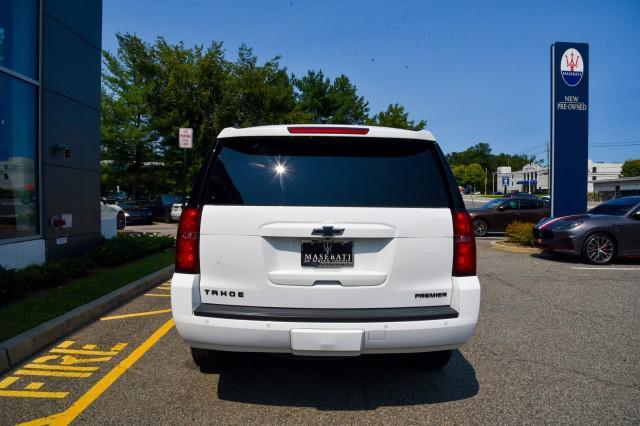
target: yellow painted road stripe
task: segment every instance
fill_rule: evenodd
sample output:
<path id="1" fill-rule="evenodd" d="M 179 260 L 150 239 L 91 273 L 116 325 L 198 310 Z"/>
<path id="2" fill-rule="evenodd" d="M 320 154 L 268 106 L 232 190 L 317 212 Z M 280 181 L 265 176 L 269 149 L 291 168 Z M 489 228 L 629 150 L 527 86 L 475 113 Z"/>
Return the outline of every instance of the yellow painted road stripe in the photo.
<path id="1" fill-rule="evenodd" d="M 43 387 L 45 383 L 41 382 L 32 382 L 26 386 L 25 389 L 28 390 L 37 390 Z"/>
<path id="2" fill-rule="evenodd" d="M 162 297 L 170 297 L 170 294 L 160 294 L 150 293 L 146 293 L 145 296 L 149 296 Z"/>
<path id="3" fill-rule="evenodd" d="M 111 350 L 116 351 L 120 351 L 126 347 L 127 345 L 127 343 L 118 343 L 112 347 Z"/>
<path id="4" fill-rule="evenodd" d="M 65 377 L 84 378 L 89 377 L 94 373 L 86 372 L 81 372 L 59 371 L 37 370 L 25 370 L 21 369 L 14 372 L 14 374 L 19 375 L 39 376 L 60 377 Z"/>
<path id="5" fill-rule="evenodd" d="M 76 371 L 97 371 L 100 367 L 90 367 L 92 366 L 87 367 L 77 366 L 79 367 L 60 365 L 38 364 L 26 364 L 23 368 L 35 369 L 46 370 L 53 370 Z"/>
<path id="6" fill-rule="evenodd" d="M 1 381 L 0 382 L 0 389 L 3 389 L 8 387 L 15 382 L 20 379 L 17 377 L 7 377 Z"/>
<path id="7" fill-rule="evenodd" d="M 111 352 L 103 351 L 84 350 L 76 349 L 59 349 L 55 348 L 49 351 L 52 353 L 75 354 L 86 355 L 103 355 L 107 356 L 107 355 L 111 356 L 119 354 L 118 352 L 110 351 Z"/>
<path id="8" fill-rule="evenodd" d="M 63 412 L 21 424 L 33 426 L 38 425 L 67 425 L 75 419 L 120 377 L 131 367 L 173 327 L 174 322 L 171 318 L 158 329 L 146 340 L 107 374 L 69 408 Z"/>
<path id="9" fill-rule="evenodd" d="M 15 397 L 40 398 L 65 398 L 70 392 L 57 392 L 35 391 L 14 391 L 0 390 L 0 396 Z"/>
<path id="10" fill-rule="evenodd" d="M 57 346 L 59 348 L 67 348 L 71 346 L 75 343 L 75 341 L 67 340 L 68 341 L 64 341 Z"/>
<path id="11" fill-rule="evenodd" d="M 171 309 L 163 309 L 165 310 L 160 310 L 143 312 L 127 314 L 118 315 L 103 317 L 100 319 L 103 321 L 113 320 L 120 319 L 135 317 L 140 317 L 144 316 L 157 315 L 171 312 Z"/>

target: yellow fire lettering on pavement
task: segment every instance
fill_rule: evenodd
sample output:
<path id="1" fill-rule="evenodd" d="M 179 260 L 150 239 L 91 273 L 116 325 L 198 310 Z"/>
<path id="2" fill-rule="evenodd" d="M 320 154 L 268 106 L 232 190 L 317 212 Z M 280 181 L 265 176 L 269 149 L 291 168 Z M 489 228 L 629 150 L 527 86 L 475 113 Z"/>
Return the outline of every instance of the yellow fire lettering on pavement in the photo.
<path id="1" fill-rule="evenodd" d="M 82 346 L 82 349 L 89 350 L 95 350 L 97 347 L 97 345 L 93 344 L 89 344 Z"/>
<path id="2" fill-rule="evenodd" d="M 25 390 L 11 390 L 7 388 L 17 382 L 21 378 L 11 376 L 0 381 L 0 397 L 11 397 L 34 398 L 65 398 L 70 392 L 60 392 L 38 391 L 45 384 L 41 382 L 30 382 L 25 388 Z"/>
<path id="3" fill-rule="evenodd" d="M 52 377 L 61 377 L 80 378 L 84 378 L 89 377 L 94 373 L 88 372 L 77 372 L 63 371 L 41 370 L 37 370 L 21 369 L 14 372 L 14 374 L 19 375 L 39 376 Z"/>
<path id="4" fill-rule="evenodd" d="M 8 387 L 14 383 L 18 380 L 19 380 L 19 377 L 7 377 L 1 381 L 0 382 L 0 389 L 4 389 Z"/>
<path id="5" fill-rule="evenodd" d="M 56 359 L 60 357 L 60 355 L 46 355 L 48 356 L 44 356 L 40 357 L 33 361 L 33 363 L 39 363 L 37 364 L 44 363 L 50 360 Z"/>
<path id="6" fill-rule="evenodd" d="M 37 390 L 43 387 L 45 383 L 41 382 L 32 382 L 26 386 L 25 389 L 28 390 Z"/>
<path id="7" fill-rule="evenodd" d="M 66 341 L 64 341 L 57 346 L 59 348 L 68 348 L 74 344 L 75 342 L 76 341 L 68 340 Z"/>
<path id="8" fill-rule="evenodd" d="M 83 358 L 78 357 L 70 355 L 65 355 L 62 360 L 61 365 L 72 365 L 90 363 L 102 362 L 106 362 L 112 359 L 112 356 L 105 357 Z"/>
<path id="9" fill-rule="evenodd" d="M 92 350 L 72 349 L 60 349 L 54 348 L 49 352 L 55 353 L 68 354 L 91 355 L 101 355 L 105 356 L 109 355 L 110 356 L 117 355 L 117 352 L 109 351 L 96 351 Z"/>
<path id="10" fill-rule="evenodd" d="M 71 366 L 58 365 L 46 364 L 28 364 L 23 367 L 25 368 L 34 369 L 53 370 L 76 371 L 97 371 L 100 367 L 93 367 Z"/>
<path id="11" fill-rule="evenodd" d="M 118 343 L 112 347 L 111 350 L 114 351 L 120 351 L 124 349 L 127 345 L 127 343 Z"/>
<path id="12" fill-rule="evenodd" d="M 160 297 L 170 297 L 170 295 L 168 294 L 162 294 L 150 293 L 146 293 L 145 296 Z"/>
<path id="13" fill-rule="evenodd" d="M 106 390 L 131 367 L 173 327 L 174 323 L 173 319 L 169 319 L 140 345 L 115 367 L 110 371 L 79 399 L 63 412 L 46 417 L 33 420 L 28 422 L 22 423 L 20 425 L 38 426 L 47 425 L 68 425 L 75 419 Z"/>

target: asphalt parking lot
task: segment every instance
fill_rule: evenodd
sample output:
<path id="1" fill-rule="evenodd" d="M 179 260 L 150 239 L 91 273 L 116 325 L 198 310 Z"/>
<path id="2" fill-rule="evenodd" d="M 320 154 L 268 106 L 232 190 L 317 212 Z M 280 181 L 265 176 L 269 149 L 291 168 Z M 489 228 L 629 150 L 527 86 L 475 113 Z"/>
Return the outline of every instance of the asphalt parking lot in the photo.
<path id="1" fill-rule="evenodd" d="M 640 262 L 626 262 L 601 269 L 577 263 L 556 261 L 533 255 L 503 252 L 490 248 L 491 238 L 478 241 L 479 274 L 483 290 L 481 316 L 476 334 L 468 344 L 455 353 L 450 364 L 440 372 L 427 372 L 397 357 L 320 361 L 300 361 L 266 356 L 241 357 L 236 364 L 211 374 L 201 373 L 192 362 L 189 352 L 176 333 L 169 312 L 169 283 L 165 283 L 61 340 L 0 378 L 0 424 L 11 424 L 29 421 L 39 424 L 74 421 L 81 424 L 101 424 L 334 423 L 636 423 L 640 422 L 640 309 Z"/>

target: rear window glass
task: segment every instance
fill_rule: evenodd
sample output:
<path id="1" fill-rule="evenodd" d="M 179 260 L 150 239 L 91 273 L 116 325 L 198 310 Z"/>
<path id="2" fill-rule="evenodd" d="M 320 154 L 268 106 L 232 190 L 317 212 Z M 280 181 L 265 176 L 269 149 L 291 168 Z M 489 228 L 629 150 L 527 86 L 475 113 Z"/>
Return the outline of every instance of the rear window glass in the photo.
<path id="1" fill-rule="evenodd" d="M 639 202 L 637 198 L 621 198 L 608 201 L 595 207 L 588 212 L 592 214 L 612 215 L 621 216 L 625 215 Z"/>
<path id="2" fill-rule="evenodd" d="M 317 137 L 264 137 L 260 138 L 237 138 L 221 139 L 222 148 L 218 150 L 211 173 L 206 184 L 205 204 L 233 205 L 394 207 L 449 207 L 448 186 L 439 169 L 438 158 L 432 143 L 423 141 L 396 139 Z"/>

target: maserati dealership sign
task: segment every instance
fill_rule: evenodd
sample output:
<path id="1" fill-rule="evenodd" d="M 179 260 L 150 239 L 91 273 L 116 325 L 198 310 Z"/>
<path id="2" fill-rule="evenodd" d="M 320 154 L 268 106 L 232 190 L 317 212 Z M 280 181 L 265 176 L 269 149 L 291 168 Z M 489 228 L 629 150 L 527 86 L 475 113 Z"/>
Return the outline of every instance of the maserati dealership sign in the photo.
<path id="1" fill-rule="evenodd" d="M 588 145 L 588 83 L 589 79 L 588 60 L 589 44 L 557 42 L 551 46 L 551 177 L 550 181 L 551 203 L 551 213 L 554 217 L 586 212 Z"/>

